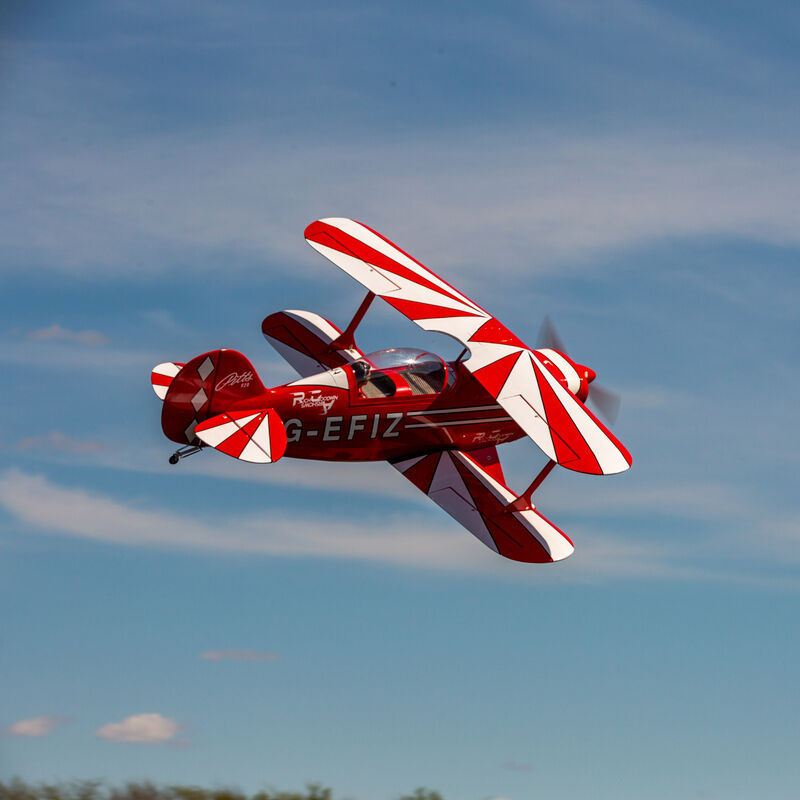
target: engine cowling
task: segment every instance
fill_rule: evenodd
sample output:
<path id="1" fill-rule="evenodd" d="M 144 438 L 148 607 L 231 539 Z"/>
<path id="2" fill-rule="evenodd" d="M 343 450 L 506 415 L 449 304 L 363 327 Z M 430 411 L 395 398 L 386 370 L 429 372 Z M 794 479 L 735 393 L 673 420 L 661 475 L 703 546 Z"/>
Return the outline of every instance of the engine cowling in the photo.
<path id="1" fill-rule="evenodd" d="M 584 403 L 587 399 L 589 391 L 589 385 L 596 377 L 595 371 L 584 365 L 579 364 L 560 351 L 548 348 L 536 350 L 543 358 L 545 365 L 554 376 L 570 391 Z"/>

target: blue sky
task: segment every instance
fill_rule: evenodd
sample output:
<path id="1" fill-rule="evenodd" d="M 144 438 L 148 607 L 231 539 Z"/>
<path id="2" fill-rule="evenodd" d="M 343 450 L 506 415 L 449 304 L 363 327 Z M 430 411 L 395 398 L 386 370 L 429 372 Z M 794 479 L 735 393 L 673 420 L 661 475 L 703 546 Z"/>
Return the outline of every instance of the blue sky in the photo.
<path id="1" fill-rule="evenodd" d="M 448 799 L 563 797 L 741 798 L 796 795 L 800 581 L 797 426 L 800 209 L 797 97 L 800 16 L 793 4 L 623 2 L 433 3 L 419 10 L 402 3 L 136 3 L 11 4 L 3 13 L 0 71 L 0 356 L 6 385 L 0 427 L 0 710 L 0 775 L 40 779 L 87 777 L 292 788 L 317 779 L 347 796 L 389 800 L 419 784 L 437 788 Z M 601 480 L 557 470 L 539 492 L 538 506 L 575 541 L 576 553 L 562 565 L 528 566 L 503 562 L 381 464 L 338 467 L 286 460 L 260 469 L 210 452 L 170 469 L 149 367 L 223 346 L 244 351 L 269 385 L 292 379 L 292 372 L 260 337 L 260 319 L 274 310 L 305 307 L 343 324 L 361 299 L 361 289 L 303 243 L 304 225 L 324 216 L 351 216 L 377 229 L 470 295 L 532 344 L 544 314 L 553 316 L 572 354 L 624 397 L 615 430 L 635 458 L 629 473 Z M 455 355 L 451 341 L 421 332 L 386 308 L 375 308 L 359 333 L 362 350 L 408 343 Z M 544 459 L 524 442 L 500 451 L 512 483 L 521 488 Z"/>

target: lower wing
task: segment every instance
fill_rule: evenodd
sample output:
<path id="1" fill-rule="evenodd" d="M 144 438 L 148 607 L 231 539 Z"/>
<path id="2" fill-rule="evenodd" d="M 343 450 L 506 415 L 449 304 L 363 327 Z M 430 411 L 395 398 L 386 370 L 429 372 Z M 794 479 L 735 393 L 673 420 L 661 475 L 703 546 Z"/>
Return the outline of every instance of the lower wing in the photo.
<path id="1" fill-rule="evenodd" d="M 516 511 L 510 506 L 518 497 L 507 486 L 486 470 L 491 469 L 498 478 L 502 475 L 496 457 L 496 449 L 492 463 L 485 468 L 468 454 L 458 450 L 444 451 L 391 462 L 393 466 L 465 528 L 491 549 L 503 556 L 516 561 L 542 563 L 563 560 L 573 553 L 574 547 L 566 535 L 532 507 L 528 510 Z"/>

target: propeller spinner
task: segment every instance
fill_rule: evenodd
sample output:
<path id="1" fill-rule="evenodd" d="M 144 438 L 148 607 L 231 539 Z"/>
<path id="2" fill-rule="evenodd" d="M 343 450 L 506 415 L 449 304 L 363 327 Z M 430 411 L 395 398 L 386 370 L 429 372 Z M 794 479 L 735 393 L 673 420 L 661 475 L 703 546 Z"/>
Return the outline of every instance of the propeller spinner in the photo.
<path id="1" fill-rule="evenodd" d="M 567 353 L 566 347 L 551 318 L 548 314 L 542 322 L 537 339 L 537 349 L 551 361 L 567 379 L 568 387 L 584 403 L 588 399 L 608 424 L 613 425 L 617 418 L 621 404 L 620 395 L 612 390 L 594 382 L 596 378 L 596 372 L 591 368 L 573 361 Z M 574 382 L 569 380 L 572 370 L 576 375 Z"/>

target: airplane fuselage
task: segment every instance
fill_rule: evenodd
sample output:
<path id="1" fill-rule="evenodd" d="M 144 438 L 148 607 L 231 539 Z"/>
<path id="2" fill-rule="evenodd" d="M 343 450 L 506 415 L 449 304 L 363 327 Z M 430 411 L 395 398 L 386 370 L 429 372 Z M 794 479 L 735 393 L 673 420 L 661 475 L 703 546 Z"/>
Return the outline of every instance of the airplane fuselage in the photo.
<path id="1" fill-rule="evenodd" d="M 369 398 L 361 395 L 353 371 L 347 367 L 338 368 L 267 390 L 263 395 L 249 398 L 235 405 L 231 410 L 264 407 L 274 408 L 284 422 L 287 435 L 286 457 L 342 461 L 378 461 L 444 449 L 472 450 L 512 441 L 523 436 L 523 431 L 460 363 L 448 365 L 454 372 L 454 380 L 440 392 L 429 394 L 412 394 L 409 388 L 398 385 L 392 397 Z"/>

